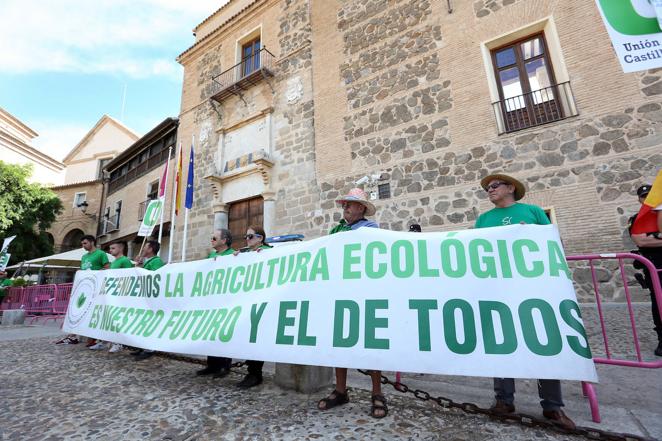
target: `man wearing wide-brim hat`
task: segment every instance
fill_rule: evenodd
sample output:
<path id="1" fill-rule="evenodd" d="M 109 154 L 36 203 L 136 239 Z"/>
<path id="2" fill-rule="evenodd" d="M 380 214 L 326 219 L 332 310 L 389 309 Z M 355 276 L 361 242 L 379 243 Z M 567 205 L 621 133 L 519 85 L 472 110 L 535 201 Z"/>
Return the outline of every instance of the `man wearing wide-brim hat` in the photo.
<path id="1" fill-rule="evenodd" d="M 510 176 L 503 174 L 492 174 L 481 179 L 481 187 L 487 192 L 489 200 L 495 205 L 495 208 L 484 213 L 479 216 L 475 224 L 476 228 L 492 227 L 509 225 L 514 224 L 529 224 L 546 225 L 551 223 L 541 207 L 517 202 L 523 198 L 526 192 L 525 186 L 518 180 Z"/>
<path id="2" fill-rule="evenodd" d="M 487 192 L 489 200 L 494 204 L 494 208 L 480 215 L 476 221 L 475 228 L 495 227 L 520 224 L 549 225 L 550 221 L 542 209 L 538 206 L 517 202 L 523 198 L 526 192 L 525 186 L 518 180 L 505 174 L 492 174 L 481 179 L 481 187 Z M 562 398 L 561 384 L 559 380 L 538 380 L 538 389 L 544 416 L 561 426 L 568 429 L 575 429 L 575 424 L 561 409 L 564 405 Z M 515 387 L 515 381 L 511 378 L 494 378 L 494 384 L 495 398 L 496 402 L 492 408 L 495 413 L 507 414 L 515 411 L 514 401 Z"/>
<path id="3" fill-rule="evenodd" d="M 365 227 L 370 228 L 378 228 L 378 224 L 374 221 L 366 219 L 365 217 L 374 215 L 376 210 L 374 205 L 369 201 L 366 192 L 359 188 L 352 188 L 347 195 L 335 201 L 343 208 L 343 216 L 339 223 L 330 230 L 329 234 L 355 230 Z M 318 410 L 327 410 L 348 403 L 349 397 L 347 390 L 347 376 L 348 368 L 335 368 L 336 380 L 336 386 L 329 396 L 320 400 L 318 404 Z M 388 412 L 387 403 L 381 391 L 381 371 L 371 370 L 370 374 L 372 381 L 372 402 L 370 415 L 375 418 L 384 418 Z"/>

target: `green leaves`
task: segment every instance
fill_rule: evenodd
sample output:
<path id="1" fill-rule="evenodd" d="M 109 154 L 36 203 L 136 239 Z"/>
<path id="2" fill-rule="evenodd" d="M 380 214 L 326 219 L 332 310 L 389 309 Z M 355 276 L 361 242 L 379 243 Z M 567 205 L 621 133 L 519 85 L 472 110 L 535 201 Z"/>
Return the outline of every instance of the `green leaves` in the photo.
<path id="1" fill-rule="evenodd" d="M 39 184 L 28 182 L 32 172 L 32 165 L 18 165 L 10 164 L 0 161 L 0 186 L 3 190 L 0 194 L 0 238 L 16 235 L 17 237 L 10 246 L 13 263 L 53 253 L 53 246 L 46 231 L 54 221 L 62 209 L 62 205 L 58 197 L 49 189 Z"/>

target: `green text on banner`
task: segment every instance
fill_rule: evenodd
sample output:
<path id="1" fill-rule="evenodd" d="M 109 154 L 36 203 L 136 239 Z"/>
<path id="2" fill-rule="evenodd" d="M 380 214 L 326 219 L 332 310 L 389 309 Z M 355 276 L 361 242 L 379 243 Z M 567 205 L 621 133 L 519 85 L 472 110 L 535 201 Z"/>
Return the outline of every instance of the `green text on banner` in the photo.
<path id="1" fill-rule="evenodd" d="M 77 272 L 63 330 L 117 343 L 163 351 L 317 365 L 456 375 L 598 381 L 571 278 L 556 226 L 515 225 L 448 233 L 408 233 L 366 228 L 255 253 L 167 265 L 155 272 L 138 269 Z"/>

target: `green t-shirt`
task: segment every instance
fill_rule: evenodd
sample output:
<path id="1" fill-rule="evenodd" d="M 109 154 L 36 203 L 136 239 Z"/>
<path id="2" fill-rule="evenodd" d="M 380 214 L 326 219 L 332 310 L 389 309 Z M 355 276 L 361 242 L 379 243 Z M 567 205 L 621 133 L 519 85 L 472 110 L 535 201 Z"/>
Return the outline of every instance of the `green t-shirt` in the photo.
<path id="1" fill-rule="evenodd" d="M 208 258 L 212 258 L 224 256 L 233 255 L 236 250 L 233 249 L 233 248 L 229 248 L 224 251 L 220 253 L 216 251 L 212 251 L 208 256 Z"/>
<path id="2" fill-rule="evenodd" d="M 134 266 L 130 259 L 129 259 L 125 256 L 121 256 L 110 263 L 110 269 L 114 269 L 133 268 Z"/>
<path id="3" fill-rule="evenodd" d="M 543 225 L 549 225 L 550 221 L 544 212 L 540 207 L 533 205 L 521 203 L 516 203 L 508 208 L 495 208 L 480 215 L 476 221 L 475 228 L 481 228 L 514 225 L 522 223 L 526 224 Z"/>
<path id="4" fill-rule="evenodd" d="M 99 270 L 103 269 L 105 265 L 109 263 L 107 255 L 104 251 L 100 249 L 96 249 L 95 251 L 89 252 L 83 255 L 81 259 L 81 270 Z"/>
<path id="5" fill-rule="evenodd" d="M 157 270 L 165 265 L 165 264 L 159 256 L 153 256 L 144 262 L 143 267 L 144 269 L 148 270 L 153 271 Z"/>

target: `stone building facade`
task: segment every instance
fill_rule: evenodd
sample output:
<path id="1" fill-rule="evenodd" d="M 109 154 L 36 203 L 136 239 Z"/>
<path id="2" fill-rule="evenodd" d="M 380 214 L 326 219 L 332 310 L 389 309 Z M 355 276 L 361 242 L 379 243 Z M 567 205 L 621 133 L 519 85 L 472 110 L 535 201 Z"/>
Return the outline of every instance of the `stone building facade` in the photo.
<path id="1" fill-rule="evenodd" d="M 384 229 L 405 230 L 410 223 L 420 223 L 425 232 L 471 228 L 478 214 L 492 207 L 478 181 L 491 172 L 504 171 L 520 178 L 529 188 L 525 201 L 543 206 L 559 227 L 568 254 L 622 251 L 633 247 L 624 233 L 625 220 L 638 209 L 635 188 L 652 180 L 662 165 L 662 75 L 657 71 L 623 74 L 594 3 L 568 0 L 478 0 L 471 2 L 436 0 L 232 0 L 195 28 L 197 42 L 178 58 L 185 70 L 179 133 L 180 139 L 196 138 L 196 198 L 191 214 L 189 259 L 204 257 L 213 225 L 220 226 L 233 222 L 233 206 L 249 198 L 263 198 L 262 219 L 268 234 L 302 233 L 309 239 L 325 234 L 341 215 L 333 201 L 365 176 L 365 189 L 378 197 L 376 219 Z M 258 36 L 271 55 L 267 72 L 251 84 L 240 84 L 245 72 L 241 59 L 248 41 Z M 512 71 L 502 67 L 497 56 L 510 47 L 519 51 L 518 65 L 530 88 L 513 94 Z M 614 280 L 606 295 L 619 300 L 621 291 Z M 574 272 L 581 287 L 588 283 L 584 269 Z M 513 128 L 513 118 L 520 119 L 528 111 L 524 126 Z M 611 279 L 614 275 L 606 271 L 601 277 Z M 543 114 L 542 123 L 532 121 Z"/>
<path id="2" fill-rule="evenodd" d="M 128 257 L 136 259 L 145 238 L 137 234 L 150 201 L 158 198 L 166 162 L 168 163 L 167 172 L 167 182 L 162 183 L 166 189 L 163 217 L 163 229 L 160 255 L 166 262 L 168 258 L 169 238 L 172 209 L 172 198 L 176 169 L 177 132 L 178 122 L 177 118 L 166 118 L 103 167 L 108 179 L 104 183 L 102 207 L 98 231 L 98 246 L 107 250 L 113 241 L 126 241 L 128 248 L 125 252 Z M 148 240 L 158 240 L 160 225 L 155 228 Z"/>

